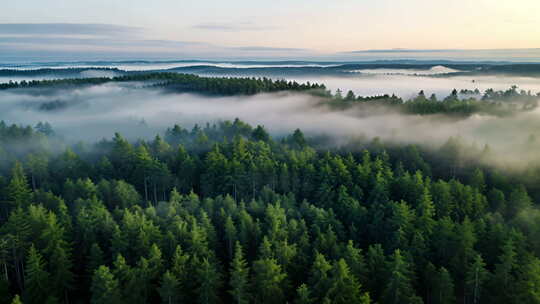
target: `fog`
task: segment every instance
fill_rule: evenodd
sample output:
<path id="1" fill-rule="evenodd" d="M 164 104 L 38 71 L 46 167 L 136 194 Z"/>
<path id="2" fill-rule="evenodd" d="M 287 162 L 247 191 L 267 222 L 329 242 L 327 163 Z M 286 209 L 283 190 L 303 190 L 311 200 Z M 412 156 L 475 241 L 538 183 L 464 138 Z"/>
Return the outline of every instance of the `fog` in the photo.
<path id="1" fill-rule="evenodd" d="M 394 94 L 403 98 L 408 99 L 416 96 L 420 90 L 424 90 L 426 95 L 435 94 L 439 97 L 445 97 L 449 95 L 454 88 L 458 90 L 465 89 L 473 90 L 477 88 L 482 92 L 490 88 L 497 90 L 505 90 L 509 88 L 513 85 L 517 85 L 521 89 L 534 92 L 540 92 L 540 79 L 531 77 L 495 76 L 467 76 L 437 77 L 413 75 L 385 74 L 381 73 L 377 74 L 363 74 L 353 75 L 349 77 L 291 77 L 290 79 L 300 82 L 309 82 L 324 83 L 326 87 L 334 92 L 339 89 L 345 92 L 350 89 L 358 95 L 365 96 L 369 96 L 387 94 Z"/>
<path id="2" fill-rule="evenodd" d="M 461 72 L 458 70 L 449 68 L 441 65 L 431 67 L 430 69 L 390 69 L 386 68 L 372 69 L 364 69 L 352 70 L 351 73 L 375 74 L 387 74 L 410 75 L 442 75 L 452 73 Z"/>
<path id="3" fill-rule="evenodd" d="M 9 123 L 32 124 L 42 121 L 51 123 L 56 132 L 71 141 L 110 138 L 116 131 L 132 139 L 143 137 L 149 138 L 175 124 L 190 128 L 195 124 L 204 124 L 239 118 L 253 125 L 263 125 L 274 135 L 280 136 L 291 133 L 294 129 L 299 128 L 309 135 L 329 135 L 335 140 L 333 144 L 340 145 L 359 137 L 370 139 L 375 137 L 398 143 L 416 143 L 428 146 L 440 146 L 451 136 L 459 136 L 469 143 L 481 146 L 488 143 L 499 155 L 510 155 L 504 159 L 511 161 L 520 161 L 531 157 L 530 151 L 521 149 L 531 134 L 540 135 L 540 111 L 527 112 L 504 118 L 478 115 L 458 120 L 438 115 L 432 116 L 406 115 L 387 109 L 368 110 L 355 108 L 345 111 L 333 111 L 321 104 L 321 100 L 310 95 L 285 93 L 238 97 L 212 97 L 189 94 L 166 94 L 158 90 L 144 89 L 133 83 L 119 84 L 109 84 L 71 90 L 42 91 L 38 90 L 11 90 L 0 92 L 0 119 Z"/>
<path id="4" fill-rule="evenodd" d="M 7 83 L 11 81 L 16 82 L 38 80 L 48 80 L 64 78 L 85 78 L 108 77 L 112 77 L 119 76 L 120 73 L 113 71 L 104 70 L 96 69 L 89 69 L 78 72 L 60 73 L 57 74 L 53 73 L 48 73 L 43 75 L 33 76 L 0 76 L 0 83 Z"/>
<path id="5" fill-rule="evenodd" d="M 144 71 L 168 69 L 182 67 L 205 66 L 210 66 L 224 68 L 234 68 L 238 69 L 247 68 L 278 68 L 313 67 L 325 67 L 338 66 L 339 64 L 298 63 L 285 63 L 287 64 L 273 63 L 269 64 L 257 63 L 228 62 L 198 61 L 179 61 L 161 62 L 142 61 L 138 62 L 99 62 L 77 63 L 34 63 L 13 65 L 12 63 L 8 65 L 0 63 L 0 69 L 29 70 L 33 70 L 46 68 L 51 69 L 80 68 L 117 68 L 126 71 Z"/>
<path id="6" fill-rule="evenodd" d="M 390 94 L 394 94 L 405 99 L 414 98 L 421 89 L 427 94 L 435 94 L 440 98 L 447 96 L 454 88 L 459 90 L 464 89 L 474 90 L 478 89 L 482 92 L 490 88 L 497 90 L 505 90 L 516 84 L 520 89 L 540 92 L 540 82 L 538 78 L 528 77 L 483 75 L 455 76 L 451 74 L 458 71 L 441 65 L 426 69 L 363 69 L 348 71 L 342 70 L 344 76 L 330 76 L 311 74 L 302 76 L 295 67 L 320 67 L 332 65 L 302 63 L 280 64 L 268 64 L 200 62 L 196 61 L 192 62 L 184 62 L 156 63 L 151 62 L 117 63 L 102 63 L 101 67 L 112 67 L 127 71 L 136 71 L 153 70 L 200 65 L 208 65 L 236 69 L 235 74 L 204 74 L 200 76 L 261 77 L 276 78 L 274 68 L 294 68 L 290 70 L 279 70 L 279 78 L 300 82 L 323 83 L 333 92 L 339 89 L 345 92 L 350 89 L 358 95 L 367 96 Z M 36 77 L 0 77 L 0 83 L 14 81 L 68 78 L 111 77 L 120 75 L 112 71 L 90 69 L 79 73 L 40 76 Z M 78 65 L 46 64 L 37 67 L 64 68 L 85 68 L 92 67 L 91 63 Z M 261 68 L 254 74 L 250 71 L 244 72 L 245 68 Z M 24 66 L 18 69 L 29 69 Z"/>

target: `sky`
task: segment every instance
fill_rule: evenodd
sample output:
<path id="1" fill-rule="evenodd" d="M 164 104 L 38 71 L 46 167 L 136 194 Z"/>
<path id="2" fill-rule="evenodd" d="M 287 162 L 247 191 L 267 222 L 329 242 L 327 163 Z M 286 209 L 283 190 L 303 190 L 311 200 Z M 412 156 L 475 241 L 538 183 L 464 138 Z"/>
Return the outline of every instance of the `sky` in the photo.
<path id="1" fill-rule="evenodd" d="M 271 1 L 233 0 L 223 1 L 149 0 L 26 0 L 22 1 L 5 1 L 0 12 L 0 60 L 32 58 L 69 59 L 75 58 L 106 59 L 110 57 L 131 59 L 157 58 L 170 59 L 255 58 L 262 59 L 281 58 L 285 59 L 320 58 L 349 60 L 384 53 L 388 56 L 404 48 L 409 55 L 418 50 L 425 55 L 429 50 L 466 50 L 482 50 L 484 56 L 486 50 L 505 49 L 538 49 L 525 56 L 540 57 L 540 18 L 536 17 L 540 9 L 540 0 L 346 0 L 275 0 Z"/>

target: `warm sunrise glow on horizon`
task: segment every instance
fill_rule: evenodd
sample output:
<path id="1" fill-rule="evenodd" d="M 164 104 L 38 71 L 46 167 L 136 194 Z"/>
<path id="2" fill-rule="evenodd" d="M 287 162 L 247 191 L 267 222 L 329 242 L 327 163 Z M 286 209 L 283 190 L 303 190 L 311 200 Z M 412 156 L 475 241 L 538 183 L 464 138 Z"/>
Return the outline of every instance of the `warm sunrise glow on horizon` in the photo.
<path id="1" fill-rule="evenodd" d="M 44 14 L 38 0 L 4 2 L 0 15 L 0 47 L 8 52 L 45 50 L 108 52 L 130 51 L 145 54 L 175 54 L 179 56 L 211 58 L 216 56 L 257 57 L 266 58 L 301 55 L 322 56 L 356 51 L 405 49 L 416 50 L 479 50 L 540 48 L 540 19 L 536 17 L 540 8 L 540 0 L 499 1 L 477 0 L 433 1 L 419 0 L 397 1 L 383 0 L 377 1 L 343 0 L 336 1 L 308 0 L 287 1 L 279 0 L 269 2 L 240 0 L 226 1 L 180 1 L 166 0 L 149 3 L 141 0 L 123 1 L 111 1 L 99 0 L 90 2 L 58 0 L 47 1 L 47 11 L 52 13 Z M 103 26 L 101 28 L 73 28 L 90 24 Z M 49 31 L 49 24 L 58 25 Z"/>

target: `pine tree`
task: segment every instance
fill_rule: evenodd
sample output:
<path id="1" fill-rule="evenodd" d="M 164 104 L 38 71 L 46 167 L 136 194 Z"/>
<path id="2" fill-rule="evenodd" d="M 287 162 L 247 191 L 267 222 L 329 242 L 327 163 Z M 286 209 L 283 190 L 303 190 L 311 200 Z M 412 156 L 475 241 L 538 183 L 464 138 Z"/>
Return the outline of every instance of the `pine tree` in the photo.
<path id="1" fill-rule="evenodd" d="M 6 190 L 8 197 L 12 203 L 16 206 L 25 206 L 31 203 L 32 193 L 29 186 L 22 166 L 20 162 L 16 162 L 12 170 L 12 177 L 8 185 Z"/>
<path id="2" fill-rule="evenodd" d="M 314 291 L 314 295 L 315 299 L 321 301 L 326 295 L 330 286 L 331 282 L 329 273 L 332 268 L 331 264 L 327 261 L 324 255 L 316 252 L 315 257 L 310 273 L 309 281 L 310 289 Z"/>
<path id="3" fill-rule="evenodd" d="M 234 243 L 236 242 L 237 232 L 236 228 L 232 219 L 229 215 L 225 222 L 225 229 L 224 227 L 225 233 L 225 241 L 226 239 L 228 258 L 232 259 L 233 255 L 233 251 Z"/>
<path id="4" fill-rule="evenodd" d="M 501 303 L 507 303 L 515 297 L 515 285 L 516 279 L 515 275 L 517 270 L 517 254 L 513 239 L 509 238 L 502 246 L 502 254 L 498 257 L 499 262 L 495 266 L 495 270 L 493 278 L 494 280 L 495 291 L 498 296 L 497 300 Z"/>
<path id="5" fill-rule="evenodd" d="M 178 294 L 179 292 L 179 282 L 177 278 L 170 271 L 166 271 L 163 275 L 160 286 L 158 290 L 163 304 L 175 304 L 180 303 Z"/>
<path id="6" fill-rule="evenodd" d="M 325 297 L 332 300 L 332 303 L 341 304 L 355 303 L 364 304 L 370 304 L 369 296 L 360 293 L 360 285 L 355 277 L 351 274 L 348 266 L 344 259 L 341 259 L 333 264 L 331 278 L 331 285 Z"/>
<path id="7" fill-rule="evenodd" d="M 432 295 L 433 301 L 432 303 L 437 304 L 451 304 L 456 303 L 453 280 L 449 272 L 442 266 L 438 273 L 436 281 L 435 288 Z"/>
<path id="8" fill-rule="evenodd" d="M 382 247 L 379 243 L 374 245 L 370 245 L 367 252 L 366 257 L 367 277 L 369 278 L 366 283 L 366 286 L 368 290 L 373 293 L 373 299 L 379 299 L 383 291 L 388 278 L 383 270 L 386 268 L 386 258 Z"/>
<path id="9" fill-rule="evenodd" d="M 297 292 L 296 298 L 294 302 L 294 304 L 311 304 L 315 302 L 311 296 L 311 292 L 309 288 L 306 284 L 301 284 L 297 289 L 296 294 Z"/>
<path id="10" fill-rule="evenodd" d="M 253 279 L 254 285 L 255 302 L 263 304 L 274 304 L 283 303 L 285 300 L 285 295 L 284 286 L 286 275 L 282 270 L 280 266 L 275 259 L 267 259 L 256 260 L 253 264 L 253 269 L 254 275 Z"/>
<path id="11" fill-rule="evenodd" d="M 262 141 L 266 142 L 269 141 L 270 137 L 268 133 L 265 129 L 265 128 L 259 125 L 253 130 L 252 135 L 253 139 L 257 140 L 258 141 Z"/>
<path id="12" fill-rule="evenodd" d="M 95 272 L 92 279 L 91 290 L 91 304 L 120 304 L 121 302 L 120 293 L 118 280 L 116 280 L 114 276 L 110 271 L 108 267 L 101 265 Z"/>
<path id="13" fill-rule="evenodd" d="M 465 282 L 467 295 L 470 300 L 470 303 L 475 304 L 479 303 L 485 283 L 489 277 L 489 272 L 485 269 L 486 266 L 483 260 L 481 255 L 477 254 L 472 262 L 468 267 Z"/>
<path id="14" fill-rule="evenodd" d="M 32 304 L 37 303 L 35 304 L 43 303 L 44 299 L 48 299 L 51 293 L 50 286 L 50 274 L 46 270 L 46 266 L 42 256 L 33 245 L 30 248 L 27 259 L 25 270 L 25 283 L 24 298 L 26 303 Z"/>
<path id="15" fill-rule="evenodd" d="M 219 291 L 221 284 L 221 276 L 214 264 L 210 262 L 207 258 L 204 258 L 197 272 L 197 281 L 199 285 L 197 290 L 198 294 L 198 303 L 203 304 L 208 304 L 219 303 Z"/>
<path id="16" fill-rule="evenodd" d="M 249 270 L 246 262 L 243 256 L 242 248 L 238 241 L 237 243 L 236 241 L 234 258 L 231 262 L 230 269 L 230 282 L 229 284 L 231 288 L 229 291 L 233 299 L 234 303 L 241 304 L 245 304 L 249 303 L 250 299 L 249 284 Z"/>
<path id="17" fill-rule="evenodd" d="M 412 286 L 411 278 L 414 276 L 409 264 L 401 254 L 400 250 L 398 248 L 394 253 L 389 264 L 389 275 L 388 282 L 382 297 L 383 299 L 382 303 L 388 304 L 411 303 L 418 303 L 419 299 Z"/>
<path id="18" fill-rule="evenodd" d="M 64 298 L 67 303 L 68 301 L 68 291 L 72 289 L 74 281 L 74 276 L 72 272 L 72 263 L 71 259 L 70 254 L 67 249 L 62 246 L 58 244 L 53 250 L 50 260 L 51 277 L 52 285 L 57 293 L 57 298 Z"/>
<path id="19" fill-rule="evenodd" d="M 184 253 L 182 249 L 179 245 L 175 247 L 175 251 L 172 258 L 170 270 L 172 274 L 178 280 L 179 284 L 179 302 L 182 303 L 188 299 L 193 297 L 194 288 L 189 288 L 195 285 L 195 283 L 191 276 L 189 266 L 190 256 L 186 253 Z"/>
<path id="20" fill-rule="evenodd" d="M 417 218 L 417 226 L 423 234 L 427 237 L 431 236 L 435 223 L 434 216 L 435 218 L 435 208 L 430 195 L 428 188 L 426 187 L 416 208 Z"/>
<path id="21" fill-rule="evenodd" d="M 363 255 L 361 249 L 356 248 L 350 239 L 345 248 L 344 257 L 346 262 L 350 268 L 352 274 L 362 283 L 368 280 L 367 273 L 367 268 L 364 256 Z"/>
<path id="22" fill-rule="evenodd" d="M 530 262 L 524 266 L 520 273 L 518 282 L 517 291 L 517 299 L 522 303 L 540 304 L 540 259 L 536 258 L 532 258 Z"/>
<path id="23" fill-rule="evenodd" d="M 99 266 L 103 265 L 105 264 L 103 251 L 97 243 L 93 243 L 91 247 L 90 248 L 90 252 L 88 258 L 87 266 L 86 269 L 87 273 L 91 276 L 94 274 L 95 270 L 99 268 Z"/>

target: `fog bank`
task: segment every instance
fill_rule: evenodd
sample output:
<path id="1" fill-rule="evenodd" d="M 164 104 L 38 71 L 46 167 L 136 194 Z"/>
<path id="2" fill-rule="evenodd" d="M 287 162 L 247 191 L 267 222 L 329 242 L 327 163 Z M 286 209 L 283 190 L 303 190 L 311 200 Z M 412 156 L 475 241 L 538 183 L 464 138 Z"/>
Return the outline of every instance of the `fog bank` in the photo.
<path id="1" fill-rule="evenodd" d="M 9 123 L 34 124 L 43 121 L 51 123 L 57 132 L 69 140 L 94 140 L 111 137 L 114 132 L 119 132 L 130 138 L 150 137 L 177 123 L 189 129 L 195 124 L 203 124 L 238 118 L 253 125 L 263 125 L 274 135 L 286 135 L 298 127 L 309 135 L 330 135 L 338 145 L 359 137 L 370 139 L 376 137 L 398 143 L 417 143 L 430 146 L 443 144 L 449 137 L 458 136 L 470 143 L 475 143 L 480 146 L 488 144 L 500 154 L 516 160 L 530 158 L 530 152 L 521 149 L 531 135 L 540 136 L 540 111 L 527 112 L 504 118 L 489 116 L 475 115 L 459 120 L 441 115 L 422 116 L 401 114 L 389 109 L 368 110 L 355 108 L 345 111 L 333 111 L 320 104 L 322 100 L 309 95 L 288 93 L 269 94 L 235 97 L 212 97 L 189 94 L 166 94 L 158 90 L 141 88 L 134 83 L 110 84 L 70 90 L 11 90 L 0 92 L 0 119 Z"/>

